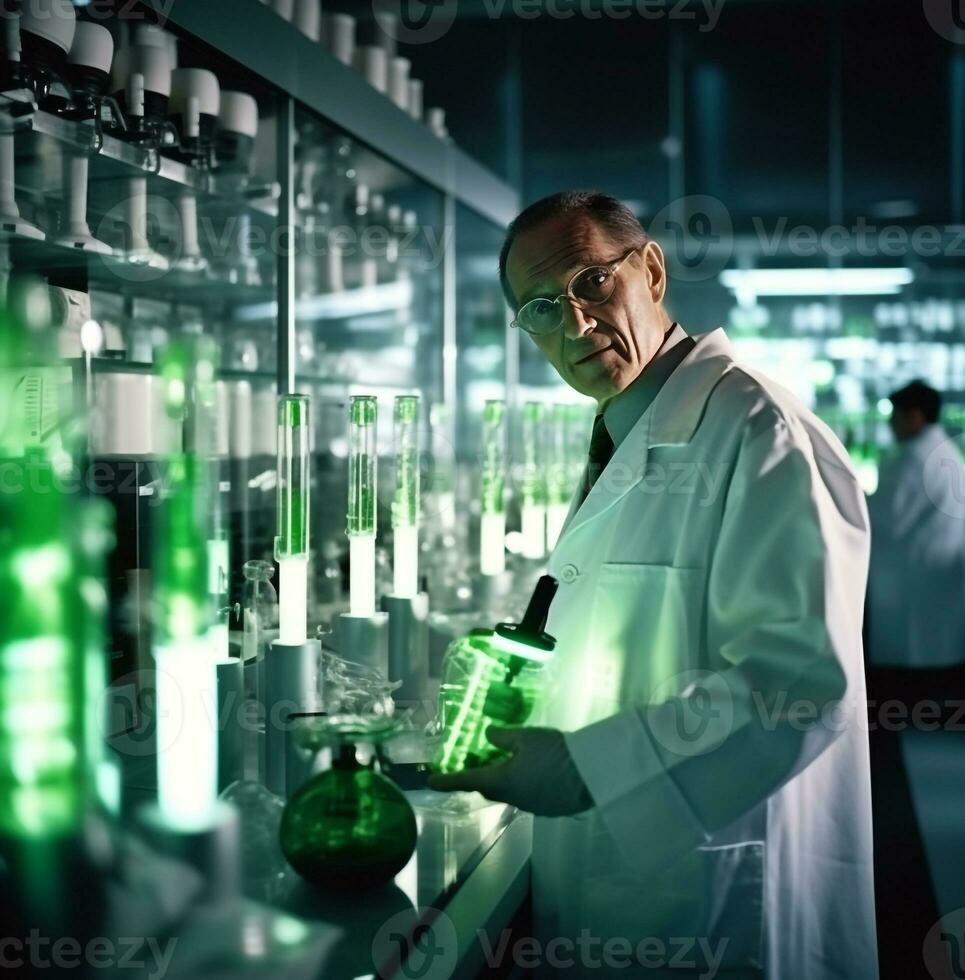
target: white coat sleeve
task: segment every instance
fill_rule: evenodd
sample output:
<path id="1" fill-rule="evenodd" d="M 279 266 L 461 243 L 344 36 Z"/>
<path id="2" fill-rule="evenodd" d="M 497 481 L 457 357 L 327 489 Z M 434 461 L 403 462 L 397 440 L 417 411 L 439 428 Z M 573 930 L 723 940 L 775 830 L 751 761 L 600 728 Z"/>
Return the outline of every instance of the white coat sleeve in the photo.
<path id="1" fill-rule="evenodd" d="M 607 828 L 637 874 L 654 874 L 673 863 L 765 800 L 822 752 L 843 729 L 841 705 L 848 684 L 842 664 L 855 655 L 860 642 L 862 583 L 846 583 L 866 568 L 867 528 L 843 521 L 802 448 L 784 421 L 777 417 L 745 436 L 729 489 L 708 577 L 705 630 L 711 670 L 676 696 L 661 703 L 634 706 L 566 736 L 570 752 Z M 843 485 L 850 491 L 853 475 L 842 467 Z"/>

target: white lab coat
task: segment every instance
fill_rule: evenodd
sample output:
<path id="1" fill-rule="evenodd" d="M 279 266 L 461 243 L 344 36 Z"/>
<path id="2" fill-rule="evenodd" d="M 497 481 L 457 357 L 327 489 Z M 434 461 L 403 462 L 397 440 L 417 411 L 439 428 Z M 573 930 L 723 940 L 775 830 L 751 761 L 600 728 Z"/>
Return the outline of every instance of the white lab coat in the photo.
<path id="1" fill-rule="evenodd" d="M 965 662 L 965 471 L 959 450 L 939 425 L 930 425 L 915 437 L 899 445 L 893 457 L 882 463 L 878 488 L 869 501 L 872 535 L 872 551 L 868 601 L 869 660 L 877 666 L 913 668 L 941 668 Z"/>
<path id="2" fill-rule="evenodd" d="M 706 963 L 719 957 L 716 976 L 765 976 L 773 980 L 871 980 L 877 976 L 873 891 L 871 813 L 861 629 L 869 547 L 866 505 L 845 452 L 831 431 L 782 387 L 735 364 L 725 334 L 720 330 L 701 337 L 620 446 L 584 503 L 572 513 L 548 566 L 560 583 L 547 628 L 559 641 L 542 720 L 565 731 L 570 752 L 597 805 L 581 815 L 535 821 L 532 887 L 538 931 L 543 940 L 584 937 L 572 958 L 558 941 L 552 948 L 561 975 L 634 976 L 644 971 L 602 962 L 599 940 L 614 939 L 617 957 L 632 944 L 631 964 L 668 965 L 668 976 L 708 974 Z M 810 708 L 826 715 L 824 724 L 805 717 Z"/>

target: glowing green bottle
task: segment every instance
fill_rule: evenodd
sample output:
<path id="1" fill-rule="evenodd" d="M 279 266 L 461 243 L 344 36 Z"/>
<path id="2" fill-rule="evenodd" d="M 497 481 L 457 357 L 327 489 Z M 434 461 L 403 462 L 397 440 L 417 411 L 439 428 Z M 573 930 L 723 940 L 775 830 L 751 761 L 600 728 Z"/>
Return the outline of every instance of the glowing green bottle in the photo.
<path id="1" fill-rule="evenodd" d="M 442 729 L 441 740 L 432 765 L 439 772 L 456 772 L 488 763 L 502 754 L 485 736 L 489 724 L 522 725 L 529 719 L 538 701 L 543 681 L 543 672 L 555 648 L 555 639 L 544 632 L 548 612 L 558 586 L 555 579 L 544 575 L 538 582 L 521 624 L 501 623 L 494 630 L 478 629 L 454 642 L 446 652 L 439 696 L 439 720 Z"/>

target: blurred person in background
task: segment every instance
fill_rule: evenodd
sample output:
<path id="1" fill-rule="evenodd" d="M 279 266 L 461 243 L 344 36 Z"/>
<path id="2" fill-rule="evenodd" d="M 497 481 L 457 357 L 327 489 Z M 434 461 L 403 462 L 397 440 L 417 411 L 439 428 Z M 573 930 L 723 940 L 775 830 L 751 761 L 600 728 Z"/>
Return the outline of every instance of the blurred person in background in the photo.
<path id="1" fill-rule="evenodd" d="M 895 453 L 882 464 L 878 488 L 868 501 L 873 535 L 868 594 L 869 697 L 873 700 L 934 701 L 943 704 L 943 716 L 948 720 L 955 711 L 947 702 L 965 696 L 965 472 L 960 452 L 939 422 L 942 395 L 921 381 L 915 381 L 890 395 L 892 406 L 891 426 L 897 443 Z"/>
<path id="2" fill-rule="evenodd" d="M 965 472 L 959 451 L 940 424 L 941 395 L 919 380 L 891 394 L 891 426 L 897 443 L 893 452 L 882 464 L 877 491 L 869 499 L 872 538 L 866 620 L 877 927 L 882 980 L 913 980 L 928 977 L 921 955 L 923 938 L 940 915 L 902 747 L 902 732 L 910 728 L 930 730 L 956 722 L 956 701 L 965 697 Z"/>

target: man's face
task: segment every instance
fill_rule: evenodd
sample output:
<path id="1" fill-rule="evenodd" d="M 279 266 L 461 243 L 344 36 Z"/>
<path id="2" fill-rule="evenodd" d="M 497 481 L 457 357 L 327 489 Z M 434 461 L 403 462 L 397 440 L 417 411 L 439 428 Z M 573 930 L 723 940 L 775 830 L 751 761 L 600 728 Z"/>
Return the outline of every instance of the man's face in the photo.
<path id="1" fill-rule="evenodd" d="M 924 413 L 920 409 L 914 408 L 899 409 L 895 407 L 890 420 L 891 427 L 897 441 L 902 442 L 912 438 L 924 429 L 927 423 Z"/>
<path id="2" fill-rule="evenodd" d="M 664 257 L 659 247 L 652 241 L 630 256 L 617 272 L 613 295 L 603 304 L 582 310 L 566 299 L 562 300 L 563 325 L 554 334 L 530 337 L 570 387 L 596 400 L 600 406 L 631 385 L 660 348 L 669 322 L 662 305 L 666 284 Z M 564 293 L 573 274 L 588 266 L 614 263 L 627 251 L 589 218 L 581 216 L 550 220 L 520 235 L 512 245 L 507 261 L 507 278 L 518 307 L 536 297 L 554 298 Z"/>

